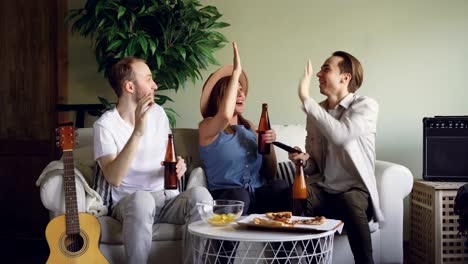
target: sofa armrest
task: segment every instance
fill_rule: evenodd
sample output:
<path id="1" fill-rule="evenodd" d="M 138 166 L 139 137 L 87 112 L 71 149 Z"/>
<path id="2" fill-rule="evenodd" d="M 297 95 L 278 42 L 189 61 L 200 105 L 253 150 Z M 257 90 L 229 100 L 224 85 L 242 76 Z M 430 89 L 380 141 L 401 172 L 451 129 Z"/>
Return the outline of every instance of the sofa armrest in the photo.
<path id="1" fill-rule="evenodd" d="M 380 223 L 382 256 L 381 263 L 403 263 L 403 236 L 404 198 L 408 196 L 412 189 L 413 183 L 413 176 L 409 169 L 401 165 L 389 162 L 376 160 L 375 172 L 381 207 L 385 219 L 383 223 Z"/>
<path id="2" fill-rule="evenodd" d="M 65 210 L 64 194 L 63 183 L 63 170 L 57 170 L 52 173 L 48 174 L 47 177 L 42 180 L 40 186 L 40 197 L 44 207 L 51 211 L 50 214 L 51 218 L 61 214 L 64 214 Z M 86 198 L 85 192 L 84 188 L 82 184 L 79 180 L 75 180 L 76 186 L 76 190 L 78 209 L 79 212 L 85 212 Z"/>

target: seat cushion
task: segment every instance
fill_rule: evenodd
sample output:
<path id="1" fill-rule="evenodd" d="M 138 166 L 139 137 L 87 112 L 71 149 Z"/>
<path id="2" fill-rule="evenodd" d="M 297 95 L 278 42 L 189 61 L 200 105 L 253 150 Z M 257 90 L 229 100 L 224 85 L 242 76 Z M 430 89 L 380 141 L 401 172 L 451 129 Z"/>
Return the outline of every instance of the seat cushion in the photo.
<path id="1" fill-rule="evenodd" d="M 112 244 L 123 244 L 122 233 L 122 227 L 121 223 L 117 220 L 109 216 L 98 217 L 101 227 L 101 243 Z M 165 223 L 153 224 L 153 241 L 181 240 L 184 230 L 184 225 L 178 225 Z"/>

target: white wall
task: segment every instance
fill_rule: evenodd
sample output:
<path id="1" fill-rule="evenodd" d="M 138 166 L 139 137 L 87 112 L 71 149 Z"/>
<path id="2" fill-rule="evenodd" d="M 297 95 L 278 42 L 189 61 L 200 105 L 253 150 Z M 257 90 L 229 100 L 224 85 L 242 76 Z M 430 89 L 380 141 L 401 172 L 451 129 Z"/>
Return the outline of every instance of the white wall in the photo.
<path id="1" fill-rule="evenodd" d="M 334 0 L 326 1 L 306 0 L 284 1 L 260 0 L 201 0 L 205 4 L 216 5 L 223 15 L 222 20 L 232 25 L 222 31 L 230 41 L 238 41 L 243 65 L 249 76 L 250 86 L 245 116 L 256 123 L 260 115 L 262 101 L 269 103 L 270 121 L 275 124 L 304 124 L 305 114 L 300 110 L 297 95 L 297 85 L 307 59 L 311 58 L 315 71 L 334 50 L 345 50 L 356 56 L 362 62 L 365 72 L 363 85 L 358 92 L 373 97 L 380 103 L 377 143 L 377 158 L 403 164 L 411 170 L 416 178 L 421 178 L 422 169 L 422 117 L 437 115 L 467 115 L 468 111 L 465 88 L 468 69 L 468 0 L 412 0 L 377 1 L 373 0 Z M 96 73 L 97 67 L 88 41 L 73 35 L 70 39 L 69 103 L 97 103 L 96 95 L 114 97 L 111 90 L 101 76 Z M 177 127 L 196 127 L 201 118 L 199 111 L 199 99 L 204 79 L 189 85 L 177 94 L 171 94 L 176 103 L 173 107 L 181 116 L 178 120 Z M 215 54 L 221 64 L 232 63 L 232 48 L 228 45 Z M 312 94 L 318 101 L 324 98 L 318 92 L 317 79 L 313 79 Z M 85 0 L 71 0 L 70 7 L 81 6 Z M 217 67 L 212 67 L 202 74 L 206 77 Z"/>

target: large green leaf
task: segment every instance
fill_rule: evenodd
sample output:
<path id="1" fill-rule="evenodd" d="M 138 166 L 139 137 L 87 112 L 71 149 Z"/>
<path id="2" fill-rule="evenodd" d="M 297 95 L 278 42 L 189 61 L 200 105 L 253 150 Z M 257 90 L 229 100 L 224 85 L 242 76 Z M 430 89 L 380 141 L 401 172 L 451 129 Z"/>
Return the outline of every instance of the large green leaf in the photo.
<path id="1" fill-rule="evenodd" d="M 174 109 L 165 107 L 164 109 L 169 120 L 170 126 L 173 128 L 177 127 L 176 126 L 176 116 L 179 116 Z"/>
<path id="2" fill-rule="evenodd" d="M 118 10 L 117 20 L 118 19 L 119 19 L 125 14 L 126 10 L 127 9 L 123 6 L 120 6 Z"/>
<path id="3" fill-rule="evenodd" d="M 140 36 L 138 37 L 138 41 L 139 43 L 141 48 L 145 54 L 146 55 L 147 55 L 148 47 L 148 42 L 144 36 Z"/>

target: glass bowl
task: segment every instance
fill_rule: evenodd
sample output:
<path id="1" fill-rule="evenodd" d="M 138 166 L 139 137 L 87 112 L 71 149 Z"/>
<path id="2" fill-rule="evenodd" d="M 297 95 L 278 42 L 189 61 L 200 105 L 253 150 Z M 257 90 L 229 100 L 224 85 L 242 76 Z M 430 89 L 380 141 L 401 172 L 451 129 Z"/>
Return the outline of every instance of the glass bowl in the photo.
<path id="1" fill-rule="evenodd" d="M 202 201 L 197 203 L 198 211 L 202 219 L 206 222 L 212 225 L 217 226 L 223 226 L 227 225 L 232 222 L 236 221 L 242 214 L 244 205 L 244 202 L 236 200 L 214 200 L 210 201 Z"/>

